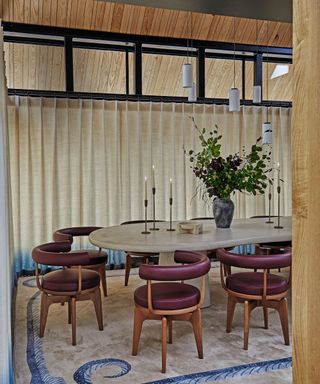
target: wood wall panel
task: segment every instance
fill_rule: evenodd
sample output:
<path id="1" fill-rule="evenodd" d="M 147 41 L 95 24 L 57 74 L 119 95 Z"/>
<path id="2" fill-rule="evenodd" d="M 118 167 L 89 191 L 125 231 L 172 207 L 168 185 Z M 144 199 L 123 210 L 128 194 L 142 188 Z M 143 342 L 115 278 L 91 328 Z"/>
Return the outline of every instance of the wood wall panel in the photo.
<path id="1" fill-rule="evenodd" d="M 320 346 L 318 337 L 320 330 L 320 308 L 319 304 L 320 286 L 319 282 L 320 272 L 320 254 L 319 250 L 320 228 L 320 166 L 319 159 L 320 137 L 320 116 L 319 111 L 320 89 L 320 74 L 319 70 L 320 52 L 319 46 L 320 42 L 320 4 L 318 0 L 293 0 L 294 16 L 294 86 L 293 109 L 293 260 L 293 285 L 292 289 L 293 311 L 293 384 L 320 384 L 320 370 L 319 366 Z"/>
<path id="2" fill-rule="evenodd" d="M 3 20 L 17 22 L 95 30 L 158 36 L 184 37 L 197 39 L 234 42 L 233 18 L 231 17 L 174 10 L 159 9 L 125 4 L 119 4 L 96 0 L 0 0 L 0 16 Z M 289 47 L 292 45 L 292 27 L 291 23 L 269 22 L 269 38 L 267 42 L 267 21 L 258 21 L 259 44 Z M 239 43 L 256 44 L 256 21 L 252 19 L 237 18 L 236 23 L 236 41 Z"/>

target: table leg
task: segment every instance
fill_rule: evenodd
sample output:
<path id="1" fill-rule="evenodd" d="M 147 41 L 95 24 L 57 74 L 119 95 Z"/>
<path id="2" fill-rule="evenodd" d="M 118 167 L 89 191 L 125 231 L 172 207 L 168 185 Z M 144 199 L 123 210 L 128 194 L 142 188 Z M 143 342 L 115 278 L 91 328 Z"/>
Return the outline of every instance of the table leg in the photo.
<path id="1" fill-rule="evenodd" d="M 176 264 L 174 261 L 174 252 L 160 252 L 159 263 L 159 265 L 172 265 Z M 209 281 L 209 275 L 208 273 L 205 277 L 205 295 L 204 302 L 201 308 L 205 308 L 210 306 L 211 304 L 210 292 Z M 200 282 L 201 284 L 200 278 L 195 278 L 197 279 L 192 279 L 187 281 L 187 283 L 192 285 L 195 286 L 200 289 Z M 200 253 L 206 255 L 206 252 L 205 252 L 200 251 L 196 253 Z"/>

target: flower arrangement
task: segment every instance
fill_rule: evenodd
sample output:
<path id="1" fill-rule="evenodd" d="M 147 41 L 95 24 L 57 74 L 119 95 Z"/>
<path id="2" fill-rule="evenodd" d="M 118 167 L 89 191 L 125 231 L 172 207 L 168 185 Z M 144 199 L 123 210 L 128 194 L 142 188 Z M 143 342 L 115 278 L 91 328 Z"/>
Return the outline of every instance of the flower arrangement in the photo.
<path id="1" fill-rule="evenodd" d="M 206 135 L 206 128 L 200 130 L 192 117 L 192 120 L 195 127 L 199 133 L 199 138 L 202 148 L 198 153 L 191 149 L 188 153 L 189 159 L 192 164 L 191 167 L 196 177 L 200 179 L 205 189 L 205 193 L 210 197 L 217 197 L 224 200 L 229 200 L 231 194 L 237 191 L 251 193 L 254 195 L 263 193 L 269 183 L 273 181 L 267 177 L 267 173 L 271 171 L 269 166 L 271 152 L 265 154 L 260 144 L 261 136 L 257 139 L 256 143 L 252 145 L 248 154 L 243 147 L 242 153 L 231 154 L 225 157 L 221 157 L 221 143 L 222 135 L 219 135 L 217 125 L 215 125 L 215 129 Z"/>

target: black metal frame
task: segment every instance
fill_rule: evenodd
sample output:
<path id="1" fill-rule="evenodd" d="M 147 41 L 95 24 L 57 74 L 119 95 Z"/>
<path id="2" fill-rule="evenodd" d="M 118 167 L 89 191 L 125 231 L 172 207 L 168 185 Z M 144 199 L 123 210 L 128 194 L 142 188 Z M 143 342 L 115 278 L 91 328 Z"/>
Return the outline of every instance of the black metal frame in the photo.
<path id="1" fill-rule="evenodd" d="M 220 42 L 197 40 L 192 40 L 192 51 L 187 49 L 189 43 L 186 39 L 166 37 L 146 36 L 64 28 L 6 22 L 3 22 L 5 42 L 39 45 L 49 45 L 65 48 L 66 92 L 18 89 L 9 89 L 9 94 L 22 95 L 82 98 L 130 100 L 139 100 L 175 102 L 187 102 L 187 97 L 155 96 L 142 95 L 142 54 L 148 54 L 182 56 L 188 55 L 197 59 L 197 69 L 198 103 L 208 103 L 227 104 L 227 99 L 211 99 L 205 98 L 205 63 L 208 58 L 217 59 L 242 60 L 242 104 L 247 105 L 253 104 L 250 100 L 245 100 L 245 61 L 252 61 L 254 65 L 254 85 L 262 85 L 262 74 L 264 58 L 262 54 L 268 54 L 268 62 L 281 63 L 291 63 L 292 48 L 269 47 L 253 45 L 237 44 Z M 125 53 L 126 67 L 126 94 L 109 94 L 82 92 L 74 92 L 73 75 L 73 52 L 74 48 L 89 49 L 95 49 L 113 51 L 121 51 Z M 129 52 L 134 53 L 134 95 L 129 95 Z M 291 102 L 263 101 L 260 105 L 291 106 Z M 106 41 L 106 43 L 98 42 L 74 41 L 75 38 L 86 40 Z M 230 51 L 230 54 L 225 52 L 206 52 L 207 49 L 223 51 Z M 127 43 L 126 45 L 110 44 L 109 41 Z M 29 37 L 24 34 L 41 35 L 45 37 Z M 143 46 L 144 44 L 158 45 L 154 47 Z M 180 49 L 168 48 L 163 46 L 180 47 Z M 21 35 L 11 35 L 7 32 L 14 32 Z M 53 39 L 49 36 L 61 37 L 61 39 Z M 274 57 L 269 55 L 280 55 L 280 57 Z"/>

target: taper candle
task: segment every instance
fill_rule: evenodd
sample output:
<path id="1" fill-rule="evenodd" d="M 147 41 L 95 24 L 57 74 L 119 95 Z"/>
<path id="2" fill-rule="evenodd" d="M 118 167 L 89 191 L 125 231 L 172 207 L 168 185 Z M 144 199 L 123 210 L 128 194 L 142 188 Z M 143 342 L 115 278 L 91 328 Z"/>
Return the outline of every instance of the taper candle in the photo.
<path id="1" fill-rule="evenodd" d="M 147 176 L 145 176 L 145 200 L 147 200 Z"/>
<path id="2" fill-rule="evenodd" d="M 170 200 L 172 197 L 172 178 L 170 178 L 170 183 L 169 196 Z"/>
<path id="3" fill-rule="evenodd" d="M 155 188 L 155 167 L 156 166 L 152 165 L 152 188 Z"/>

